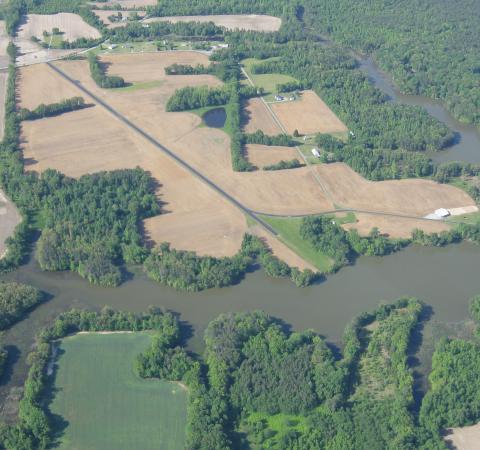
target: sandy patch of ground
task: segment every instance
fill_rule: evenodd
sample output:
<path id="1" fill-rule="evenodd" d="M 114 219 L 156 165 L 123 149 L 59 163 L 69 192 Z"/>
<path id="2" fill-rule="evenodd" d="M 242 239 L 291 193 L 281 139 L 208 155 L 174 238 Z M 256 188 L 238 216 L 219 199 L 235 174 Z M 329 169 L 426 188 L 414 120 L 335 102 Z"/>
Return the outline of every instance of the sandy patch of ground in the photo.
<path id="1" fill-rule="evenodd" d="M 474 205 L 469 206 L 449 209 L 450 215 L 452 216 L 456 216 L 461 215 L 474 213 L 479 211 L 478 207 Z"/>
<path id="2" fill-rule="evenodd" d="M 250 133 L 260 130 L 269 135 L 276 135 L 283 132 L 273 118 L 272 115 L 260 98 L 252 98 L 247 101 L 243 110 L 245 123 L 243 128 L 245 132 Z"/>
<path id="3" fill-rule="evenodd" d="M 447 432 L 448 433 L 444 438 L 445 442 L 451 447 L 448 448 L 453 448 L 457 450 L 478 450 L 480 447 L 480 423 L 472 426 L 461 427 L 448 429 Z"/>
<path id="4" fill-rule="evenodd" d="M 249 161 L 254 165 L 260 169 L 265 166 L 275 164 L 283 160 L 287 161 L 295 158 L 299 159 L 298 152 L 292 147 L 269 146 L 254 144 L 250 144 L 246 146 L 246 154 Z"/>
<path id="5" fill-rule="evenodd" d="M 145 11 L 131 11 L 125 12 L 127 11 L 113 10 L 92 10 L 102 21 L 108 28 L 112 28 L 121 27 L 133 22 L 127 20 L 121 21 L 112 22 L 109 18 L 110 16 L 114 15 L 116 16 L 118 12 L 122 13 L 123 18 L 128 18 L 130 13 L 137 13 L 139 17 L 145 17 L 146 13 Z"/>
<path id="6" fill-rule="evenodd" d="M 0 190 L 0 259 L 4 256 L 7 249 L 5 242 L 7 238 L 13 235 L 14 230 L 17 225 L 21 222 L 21 216 L 14 204 L 6 197 L 2 190 Z"/>
<path id="7" fill-rule="evenodd" d="M 237 252 L 247 227 L 244 215 L 219 195 L 119 121 L 99 106 L 93 107 L 46 119 L 22 123 L 22 132 L 26 169 L 42 172 L 48 168 L 53 168 L 74 177 L 103 170 L 110 170 L 140 166 L 149 171 L 159 184 L 159 199 L 163 204 L 164 214 L 144 221 L 147 240 L 157 243 L 168 241 L 176 248 L 196 251 L 200 254 L 209 254 L 215 256 L 231 256 Z M 71 61 L 58 63 L 80 69 L 85 61 Z M 199 123 L 201 119 L 189 113 L 188 128 Z M 181 131 L 184 120 L 177 121 L 179 126 L 170 125 Z M 134 100 L 137 94 L 133 91 L 130 98 Z M 116 92 L 119 97 L 129 94 Z M 154 115 L 152 125 L 158 119 Z M 94 102 L 89 97 L 88 102 Z"/>
<path id="8" fill-rule="evenodd" d="M 290 101 L 271 103 L 270 106 L 275 114 L 289 134 L 293 134 L 294 130 L 298 130 L 300 134 L 326 133 L 343 132 L 347 131 L 347 127 L 343 123 L 325 103 L 319 98 L 315 92 L 308 90 L 302 93 L 300 98 L 295 101 Z"/>
<path id="9" fill-rule="evenodd" d="M 393 238 L 410 238 L 412 230 L 417 228 L 429 233 L 445 231 L 451 229 L 447 223 L 438 221 L 430 221 L 415 219 L 387 216 L 371 214 L 355 213 L 358 222 L 354 223 L 344 224 L 343 228 L 348 230 L 351 229 L 356 229 L 360 235 L 364 236 L 369 234 L 373 227 L 377 227 L 381 233 Z"/>
<path id="10" fill-rule="evenodd" d="M 100 32 L 95 28 L 85 22 L 79 15 L 71 13 L 60 13 L 56 14 L 48 15 L 31 14 L 27 15 L 24 23 L 19 28 L 17 34 L 19 38 L 30 40 L 31 36 L 36 36 L 38 39 L 43 40 L 43 31 L 51 32 L 52 28 L 58 28 L 63 34 L 64 40 L 72 42 L 82 37 L 96 39 L 102 36 Z"/>
<path id="11" fill-rule="evenodd" d="M 144 22 L 168 21 L 173 23 L 182 22 L 212 22 L 219 26 L 232 30 L 238 29 L 242 30 L 262 32 L 271 32 L 278 31 L 281 25 L 281 19 L 276 17 L 265 15 L 220 15 L 184 16 L 151 17 Z"/>
<path id="12" fill-rule="evenodd" d="M 75 86 L 64 79 L 45 64 L 39 64 L 23 67 L 18 70 L 17 80 L 19 103 L 20 107 L 31 109 L 35 109 L 39 104 L 49 104 L 59 102 L 65 99 L 77 96 L 84 96 L 82 92 Z"/>
<path id="13" fill-rule="evenodd" d="M 285 262 L 291 267 L 298 267 L 300 270 L 309 269 L 314 272 L 318 272 L 317 268 L 303 259 L 282 242 L 262 227 L 258 225 L 254 225 L 249 228 L 249 232 L 261 238 L 270 248 L 275 256 Z"/>
<path id="14" fill-rule="evenodd" d="M 146 6 L 155 5 L 157 4 L 157 0 L 110 0 L 105 2 L 90 2 L 91 5 L 98 8 L 108 7 L 120 5 L 121 9 L 126 9 L 145 8 Z"/>
<path id="15" fill-rule="evenodd" d="M 339 206 L 363 210 L 395 213 L 422 217 L 438 208 L 454 208 L 475 205 L 474 200 L 463 191 L 450 185 L 436 183 L 432 181 L 419 179 L 393 180 L 377 182 L 367 180 L 343 163 L 315 165 L 315 169 L 319 175 L 322 182 L 329 193 L 333 202 Z"/>

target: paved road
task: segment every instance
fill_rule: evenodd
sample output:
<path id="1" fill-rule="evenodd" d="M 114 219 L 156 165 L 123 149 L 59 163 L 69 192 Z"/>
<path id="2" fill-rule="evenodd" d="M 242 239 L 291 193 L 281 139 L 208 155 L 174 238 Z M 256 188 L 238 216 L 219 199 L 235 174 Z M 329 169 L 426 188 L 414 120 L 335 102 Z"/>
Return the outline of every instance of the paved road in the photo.
<path id="1" fill-rule="evenodd" d="M 156 139 L 133 123 L 122 114 L 116 110 L 77 81 L 72 78 L 56 66 L 48 62 L 48 66 L 69 82 L 73 84 L 107 110 L 123 123 L 136 132 L 152 144 L 159 150 L 166 154 L 187 170 L 222 196 L 248 216 L 268 231 L 274 235 L 279 235 L 272 227 L 258 217 L 249 209 L 196 169 L 159 142 Z"/>

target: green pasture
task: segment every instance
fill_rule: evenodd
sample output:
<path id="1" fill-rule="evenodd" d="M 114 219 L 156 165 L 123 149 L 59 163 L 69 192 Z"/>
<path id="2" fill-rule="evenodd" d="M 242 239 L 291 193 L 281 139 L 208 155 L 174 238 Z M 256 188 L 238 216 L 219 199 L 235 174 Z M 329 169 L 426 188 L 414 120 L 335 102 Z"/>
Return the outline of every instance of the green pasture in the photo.
<path id="1" fill-rule="evenodd" d="M 60 345 L 50 407 L 51 413 L 65 421 L 66 426 L 62 427 L 59 422 L 60 443 L 56 448 L 63 450 L 179 450 L 184 448 L 185 438 L 187 394 L 179 385 L 159 380 L 145 380 L 136 376 L 133 366 L 136 355 L 145 350 L 152 339 L 148 333 L 132 333 L 130 334 L 84 334 L 63 339 Z"/>

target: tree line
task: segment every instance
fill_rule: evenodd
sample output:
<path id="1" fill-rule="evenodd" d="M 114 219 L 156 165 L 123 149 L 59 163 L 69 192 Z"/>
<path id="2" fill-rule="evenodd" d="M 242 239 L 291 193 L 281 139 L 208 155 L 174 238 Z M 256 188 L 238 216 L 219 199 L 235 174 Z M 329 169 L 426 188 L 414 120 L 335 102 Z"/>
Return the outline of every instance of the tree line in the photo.
<path id="1" fill-rule="evenodd" d="M 18 113 L 20 120 L 35 120 L 47 117 L 50 117 L 62 114 L 62 113 L 74 111 L 80 109 L 86 108 L 85 100 L 81 97 L 71 97 L 73 98 L 66 99 L 60 102 L 46 105 L 47 104 L 41 104 L 34 109 L 35 110 L 30 110 L 26 108 L 21 108 Z"/>
<path id="2" fill-rule="evenodd" d="M 88 59 L 91 75 L 93 79 L 99 87 L 104 88 L 120 88 L 125 86 L 125 82 L 123 78 L 119 76 L 106 75 L 104 68 L 98 58 L 94 53 L 90 52 L 88 55 Z"/>

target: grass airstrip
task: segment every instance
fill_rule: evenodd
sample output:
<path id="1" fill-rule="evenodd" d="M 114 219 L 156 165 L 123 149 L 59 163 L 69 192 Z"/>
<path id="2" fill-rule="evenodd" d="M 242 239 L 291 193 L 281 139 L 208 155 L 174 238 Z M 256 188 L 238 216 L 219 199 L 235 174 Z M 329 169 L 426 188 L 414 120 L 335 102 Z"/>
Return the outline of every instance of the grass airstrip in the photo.
<path id="1" fill-rule="evenodd" d="M 50 410 L 53 414 L 62 418 L 66 425 L 61 434 L 58 448 L 62 450 L 82 449 L 95 450 L 175 450 L 184 448 L 185 438 L 187 393 L 180 385 L 160 380 L 147 380 L 139 378 L 133 371 L 135 357 L 149 346 L 151 336 L 147 333 L 131 333 L 97 334 L 78 334 L 64 339 L 60 345 Z"/>

